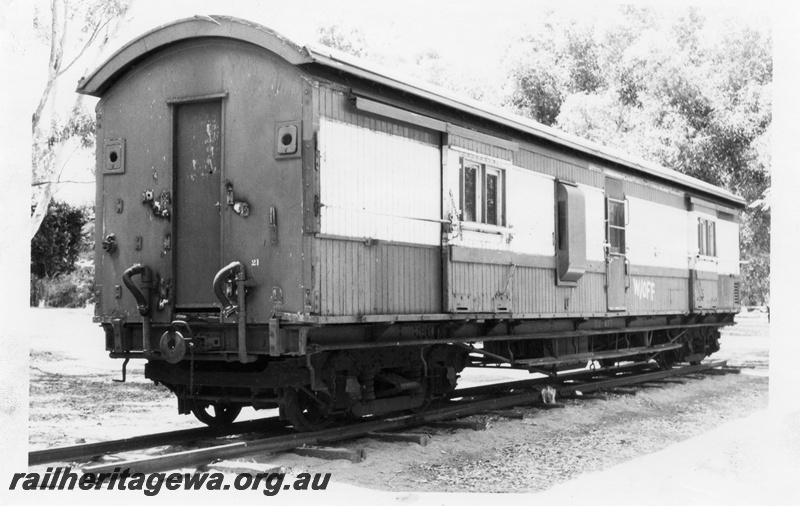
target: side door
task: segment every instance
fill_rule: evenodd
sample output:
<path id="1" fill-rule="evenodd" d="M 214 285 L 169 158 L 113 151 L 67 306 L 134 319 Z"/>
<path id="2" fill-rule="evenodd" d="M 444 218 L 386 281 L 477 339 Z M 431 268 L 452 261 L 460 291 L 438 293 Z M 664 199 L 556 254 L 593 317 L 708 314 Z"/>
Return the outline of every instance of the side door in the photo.
<path id="1" fill-rule="evenodd" d="M 711 203 L 705 205 L 695 199 L 692 203 L 692 212 L 690 212 L 690 234 L 696 226 L 697 243 L 696 254 L 690 257 L 690 281 L 691 307 L 692 311 L 717 309 L 719 305 L 719 284 L 720 280 L 716 233 L 717 221 L 717 212 Z"/>
<path id="2" fill-rule="evenodd" d="M 608 311 L 626 311 L 625 297 L 629 283 L 626 250 L 626 225 L 627 221 L 625 197 L 621 180 L 606 178 L 605 184 L 606 202 L 606 237 L 605 252 L 606 274 L 607 307 Z"/>

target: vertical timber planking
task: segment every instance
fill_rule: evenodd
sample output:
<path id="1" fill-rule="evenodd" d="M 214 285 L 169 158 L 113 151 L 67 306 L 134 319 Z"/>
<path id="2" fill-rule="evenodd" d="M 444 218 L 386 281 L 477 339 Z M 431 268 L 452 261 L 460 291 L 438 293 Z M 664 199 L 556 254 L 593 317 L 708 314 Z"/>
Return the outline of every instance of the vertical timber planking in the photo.
<path id="1" fill-rule="evenodd" d="M 438 133 L 404 125 L 360 113 L 352 107 L 343 92 L 322 86 L 319 91 L 321 173 L 320 178 L 320 199 L 322 203 L 320 233 L 315 240 L 318 253 L 316 257 L 321 315 L 354 315 L 384 313 L 440 312 L 440 302 L 434 294 L 440 280 L 431 281 L 431 273 L 439 272 L 440 263 L 431 260 L 438 258 L 440 225 L 434 222 L 418 221 L 416 217 L 439 218 L 438 191 L 440 187 Z M 429 179 L 436 184 L 431 190 L 419 191 L 426 188 Z M 426 194 L 432 191 L 437 195 L 435 200 Z"/>

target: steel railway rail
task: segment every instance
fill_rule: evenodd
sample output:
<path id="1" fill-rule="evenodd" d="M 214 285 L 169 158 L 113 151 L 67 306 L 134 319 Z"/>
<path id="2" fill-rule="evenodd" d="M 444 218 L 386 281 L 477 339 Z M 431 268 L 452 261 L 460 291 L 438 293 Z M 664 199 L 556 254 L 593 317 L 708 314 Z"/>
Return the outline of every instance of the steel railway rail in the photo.
<path id="1" fill-rule="evenodd" d="M 255 420 L 238 422 L 224 428 L 202 427 L 144 435 L 121 439 L 101 442 L 76 445 L 29 452 L 28 464 L 31 466 L 54 462 L 70 462 L 87 461 L 100 455 L 145 449 L 160 446 L 185 444 L 204 439 L 211 439 L 256 432 L 279 432 L 286 427 L 286 423 L 281 421 L 276 417 Z"/>
<path id="2" fill-rule="evenodd" d="M 666 378 L 719 370 L 726 366 L 726 360 L 696 365 L 691 365 L 665 370 L 654 370 L 646 364 L 634 364 L 613 370 L 578 371 L 561 375 L 557 378 L 539 378 L 460 389 L 451 393 L 451 399 L 425 412 L 374 419 L 314 432 L 298 433 L 288 430 L 285 423 L 276 417 L 233 424 L 226 429 L 199 428 L 155 434 L 112 441 L 29 452 L 29 466 L 53 462 L 74 462 L 85 461 L 100 455 L 211 439 L 234 435 L 267 432 L 268 436 L 253 440 L 218 444 L 209 447 L 171 453 L 159 456 L 85 466 L 82 471 L 96 473 L 112 472 L 116 468 L 147 473 L 198 466 L 215 460 L 238 457 L 255 453 L 271 453 L 291 450 L 299 447 L 329 443 L 366 436 L 372 433 L 422 426 L 428 423 L 455 419 L 489 411 L 506 409 L 518 406 L 542 404 L 538 387 L 554 385 L 562 397 L 579 392 L 584 393 L 662 380 Z M 730 372 L 739 372 L 734 369 L 724 369 Z"/>

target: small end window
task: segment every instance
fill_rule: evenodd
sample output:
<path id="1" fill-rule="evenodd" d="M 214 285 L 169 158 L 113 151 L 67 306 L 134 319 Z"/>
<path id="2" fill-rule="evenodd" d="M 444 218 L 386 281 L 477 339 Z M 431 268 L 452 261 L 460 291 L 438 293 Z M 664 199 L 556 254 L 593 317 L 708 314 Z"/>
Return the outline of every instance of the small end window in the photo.
<path id="1" fill-rule="evenodd" d="M 716 223 L 711 220 L 703 218 L 698 218 L 698 253 L 702 256 L 717 257 L 716 242 Z"/>

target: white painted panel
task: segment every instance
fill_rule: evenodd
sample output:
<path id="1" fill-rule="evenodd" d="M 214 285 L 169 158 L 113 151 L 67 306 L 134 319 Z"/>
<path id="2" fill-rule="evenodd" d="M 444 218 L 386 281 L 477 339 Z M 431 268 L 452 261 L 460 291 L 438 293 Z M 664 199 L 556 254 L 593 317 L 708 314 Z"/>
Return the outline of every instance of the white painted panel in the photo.
<path id="1" fill-rule="evenodd" d="M 626 228 L 627 256 L 630 262 L 635 265 L 669 268 L 687 269 L 689 265 L 688 261 L 689 253 L 688 239 L 685 233 L 685 225 L 688 212 L 683 210 L 635 198 L 628 197 L 628 224 Z"/>
<path id="2" fill-rule="evenodd" d="M 440 220 L 440 151 L 437 147 L 406 138 L 373 131 L 369 129 L 322 118 L 320 124 L 320 139 L 321 233 L 325 234 L 431 245 L 439 245 L 441 225 L 436 220 Z"/>
<path id="3" fill-rule="evenodd" d="M 444 146 L 443 150 L 444 169 L 443 193 L 444 203 L 443 201 L 444 217 L 447 220 L 452 220 L 454 216 L 458 216 L 460 212 L 460 154 L 456 151 Z"/>
<path id="4" fill-rule="evenodd" d="M 586 258 L 590 261 L 605 261 L 605 256 L 604 246 L 605 240 L 605 196 L 603 190 L 598 188 L 578 184 L 585 197 L 586 221 Z"/>
<path id="5" fill-rule="evenodd" d="M 719 263 L 718 268 L 720 274 L 731 274 L 740 275 L 739 254 L 739 227 L 737 223 L 722 220 L 718 220 L 716 225 L 717 237 L 717 247 Z"/>
<path id="6" fill-rule="evenodd" d="M 528 170 L 516 169 L 509 169 L 507 173 L 507 202 L 508 224 L 514 231 L 513 238 L 509 246 L 512 251 L 530 254 L 551 256 L 555 254 L 554 240 L 555 220 L 555 191 L 553 178 L 547 177 Z"/>

